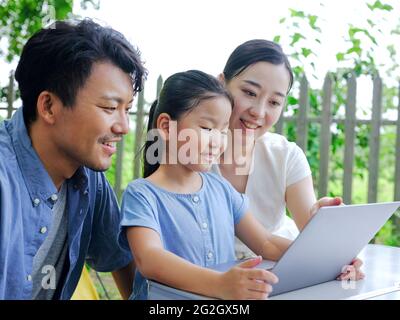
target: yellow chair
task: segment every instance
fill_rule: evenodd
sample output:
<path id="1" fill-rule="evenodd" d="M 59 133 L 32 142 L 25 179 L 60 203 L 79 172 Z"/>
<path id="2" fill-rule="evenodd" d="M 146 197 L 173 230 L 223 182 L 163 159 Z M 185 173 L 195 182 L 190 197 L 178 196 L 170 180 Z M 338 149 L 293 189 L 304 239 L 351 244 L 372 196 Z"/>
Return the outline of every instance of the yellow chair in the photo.
<path id="1" fill-rule="evenodd" d="M 71 300 L 100 300 L 100 299 L 93 282 L 87 269 L 86 266 L 84 266 L 80 279 Z"/>

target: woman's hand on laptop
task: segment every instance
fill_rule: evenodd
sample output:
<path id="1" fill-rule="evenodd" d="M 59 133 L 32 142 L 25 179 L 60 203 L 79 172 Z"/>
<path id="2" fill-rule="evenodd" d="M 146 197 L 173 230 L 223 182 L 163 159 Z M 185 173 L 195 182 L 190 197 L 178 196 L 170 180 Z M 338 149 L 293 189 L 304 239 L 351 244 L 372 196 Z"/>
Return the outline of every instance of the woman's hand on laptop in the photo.
<path id="1" fill-rule="evenodd" d="M 311 207 L 310 211 L 310 215 L 313 216 L 321 207 L 330 206 L 335 206 L 344 205 L 344 204 L 341 197 L 324 197 L 317 200 L 317 202 Z"/>
<path id="2" fill-rule="evenodd" d="M 337 278 L 337 280 L 350 280 L 357 281 L 363 279 L 366 275 L 361 271 L 361 267 L 363 263 L 359 258 L 355 258 L 351 263 L 350 265 L 346 265 L 342 268 L 342 272 Z"/>

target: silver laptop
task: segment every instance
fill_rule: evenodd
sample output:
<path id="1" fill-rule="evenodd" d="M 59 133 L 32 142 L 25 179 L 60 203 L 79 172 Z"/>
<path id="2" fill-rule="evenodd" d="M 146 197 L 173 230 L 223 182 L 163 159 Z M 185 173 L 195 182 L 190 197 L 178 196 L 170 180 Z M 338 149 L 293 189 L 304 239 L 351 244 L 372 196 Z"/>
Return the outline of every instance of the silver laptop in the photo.
<path id="1" fill-rule="evenodd" d="M 341 272 L 343 267 L 351 262 L 369 242 L 385 223 L 400 206 L 400 202 L 395 202 L 323 207 L 318 210 L 281 258 L 276 263 L 265 260 L 255 267 L 266 269 L 278 276 L 279 282 L 273 286 L 272 296 L 334 280 Z M 226 271 L 238 263 L 237 261 L 217 265 L 211 268 L 222 272 Z"/>
<path id="2" fill-rule="evenodd" d="M 283 293 L 333 280 L 341 273 L 343 266 L 350 263 L 369 242 L 385 223 L 400 206 L 400 202 L 391 202 L 389 203 L 376 203 L 372 204 L 323 207 L 315 214 L 289 248 L 273 267 L 268 269 L 279 277 L 279 282 L 273 286 L 273 291 L 270 296 L 277 295 Z"/>
<path id="3" fill-rule="evenodd" d="M 279 281 L 273 288 L 272 296 L 334 280 L 341 272 L 343 266 L 349 264 L 369 242 L 385 223 L 400 206 L 400 202 L 392 202 L 357 205 L 353 205 L 326 207 L 319 209 L 281 258 L 276 262 L 264 260 L 255 268 L 264 268 L 279 276 Z M 149 298 L 164 299 L 211 299 L 169 287 L 150 280 Z M 213 269 L 223 272 L 228 270 L 241 261 L 233 261 L 211 267 Z"/>

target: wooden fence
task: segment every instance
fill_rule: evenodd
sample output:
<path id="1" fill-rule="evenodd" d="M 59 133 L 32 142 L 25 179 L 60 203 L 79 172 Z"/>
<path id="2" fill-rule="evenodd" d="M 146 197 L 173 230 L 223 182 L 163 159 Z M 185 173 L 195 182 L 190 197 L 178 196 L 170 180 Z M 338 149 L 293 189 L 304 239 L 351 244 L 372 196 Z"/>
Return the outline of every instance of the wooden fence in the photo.
<path id="1" fill-rule="evenodd" d="M 308 128 L 310 123 L 320 123 L 319 170 L 317 189 L 319 197 L 326 195 L 328 191 L 329 168 L 331 137 L 331 123 L 344 123 L 345 131 L 345 140 L 343 164 L 343 201 L 348 204 L 352 202 L 354 158 L 356 127 L 361 124 L 370 124 L 371 128 L 369 135 L 368 190 L 368 202 L 376 202 L 378 191 L 380 132 L 381 126 L 396 126 L 395 155 L 394 200 L 400 200 L 400 84 L 398 95 L 398 111 L 397 120 L 382 119 L 382 94 L 383 86 L 381 78 L 377 75 L 373 80 L 373 92 L 372 115 L 370 120 L 356 119 L 356 102 L 357 84 L 356 77 L 353 72 L 347 81 L 347 94 L 344 118 L 332 117 L 332 103 L 333 81 L 329 73 L 325 78 L 323 89 L 321 117 L 309 117 L 309 85 L 305 76 L 300 82 L 298 113 L 292 117 L 282 116 L 276 126 L 274 131 L 281 134 L 285 123 L 294 122 L 296 127 L 296 143 L 307 153 Z M 138 155 L 144 142 L 148 104 L 144 98 L 144 90 L 138 95 L 136 111 L 131 113 L 135 119 L 135 141 L 133 153 Z M 122 192 L 122 180 L 124 149 L 124 139 L 117 146 L 114 187 L 116 193 L 119 197 Z M 14 110 L 15 87 L 13 75 L 11 72 L 7 95 L 7 107 L 0 108 L 7 111 L 7 117 L 11 117 Z M 141 174 L 141 156 L 134 156 L 132 179 L 138 178 Z M 162 85 L 162 79 L 160 75 L 157 82 L 157 97 Z"/>

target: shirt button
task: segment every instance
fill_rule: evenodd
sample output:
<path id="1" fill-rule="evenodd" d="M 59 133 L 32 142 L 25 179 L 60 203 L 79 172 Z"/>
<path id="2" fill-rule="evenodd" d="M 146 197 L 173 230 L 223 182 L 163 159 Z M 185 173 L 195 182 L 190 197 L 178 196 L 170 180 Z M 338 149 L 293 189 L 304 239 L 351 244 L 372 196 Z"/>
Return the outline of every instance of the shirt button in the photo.
<path id="1" fill-rule="evenodd" d="M 207 255 L 208 259 L 212 259 L 213 258 L 213 254 L 210 250 Z"/>
<path id="2" fill-rule="evenodd" d="M 208 225 L 205 221 L 204 223 L 203 221 L 202 226 L 203 229 L 207 229 Z"/>
<path id="3" fill-rule="evenodd" d="M 57 194 L 53 194 L 52 196 L 51 194 L 51 199 L 54 203 L 55 202 L 59 199 L 58 198 Z"/>
<path id="4" fill-rule="evenodd" d="M 39 205 L 40 204 L 40 200 L 37 198 L 36 197 L 33 201 L 33 203 L 35 207 Z"/>
<path id="5" fill-rule="evenodd" d="M 40 233 L 43 234 L 47 232 L 47 228 L 46 227 L 42 227 L 40 230 Z"/>
<path id="6" fill-rule="evenodd" d="M 192 200 L 193 200 L 194 203 L 198 203 L 200 199 L 199 198 L 198 196 L 194 196 Z"/>
<path id="7" fill-rule="evenodd" d="M 27 276 L 27 281 L 31 282 L 32 280 L 32 276 L 30 275 Z"/>

